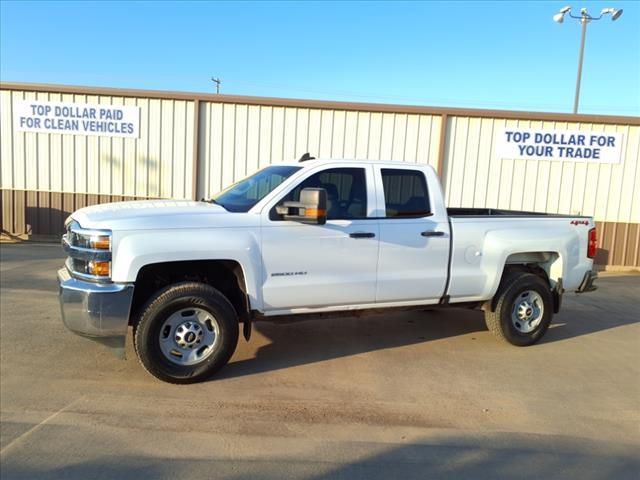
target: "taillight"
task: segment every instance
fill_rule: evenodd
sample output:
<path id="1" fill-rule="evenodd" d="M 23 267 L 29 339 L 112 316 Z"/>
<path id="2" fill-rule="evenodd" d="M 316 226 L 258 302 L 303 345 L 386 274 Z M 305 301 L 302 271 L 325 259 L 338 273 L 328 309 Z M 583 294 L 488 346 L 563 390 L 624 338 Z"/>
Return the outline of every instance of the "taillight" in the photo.
<path id="1" fill-rule="evenodd" d="M 597 248 L 597 237 L 596 228 L 593 228 L 589 230 L 588 235 L 588 245 L 587 254 L 588 258 L 594 258 L 596 254 Z"/>

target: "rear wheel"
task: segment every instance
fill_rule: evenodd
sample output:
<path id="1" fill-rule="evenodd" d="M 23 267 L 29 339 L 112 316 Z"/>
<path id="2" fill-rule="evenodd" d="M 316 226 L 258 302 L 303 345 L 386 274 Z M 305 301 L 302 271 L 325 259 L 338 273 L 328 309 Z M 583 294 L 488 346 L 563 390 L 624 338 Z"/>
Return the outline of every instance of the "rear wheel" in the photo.
<path id="1" fill-rule="evenodd" d="M 553 297 L 548 285 L 543 279 L 534 274 L 517 272 L 506 275 L 501 284 L 495 298 L 495 308 L 492 312 L 489 306 L 485 309 L 485 320 L 488 328 L 496 337 L 513 345 L 520 346 L 532 345 L 541 339 L 549 327 L 553 313 Z"/>
<path id="2" fill-rule="evenodd" d="M 161 380 L 172 383 L 195 383 L 212 375 L 226 364 L 234 352 L 238 341 L 238 323 L 236 314 L 231 304 L 218 290 L 206 284 L 194 282 L 186 282 L 167 287 L 153 296 L 146 305 L 135 328 L 134 345 L 140 361 L 147 371 Z"/>

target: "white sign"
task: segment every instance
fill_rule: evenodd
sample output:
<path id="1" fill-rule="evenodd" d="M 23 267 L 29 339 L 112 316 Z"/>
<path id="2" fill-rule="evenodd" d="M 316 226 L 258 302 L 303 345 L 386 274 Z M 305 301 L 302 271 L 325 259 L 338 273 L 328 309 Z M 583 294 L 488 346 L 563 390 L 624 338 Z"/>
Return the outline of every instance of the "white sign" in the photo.
<path id="1" fill-rule="evenodd" d="M 100 136 L 139 138 L 139 107 L 135 106 L 65 103 L 22 100 L 14 103 L 13 112 L 14 130 L 19 131 Z"/>
<path id="2" fill-rule="evenodd" d="M 614 164 L 620 163 L 623 139 L 623 133 L 615 133 L 588 131 L 553 130 L 512 128 L 506 127 L 497 131 L 495 141 L 499 158 L 516 159 L 528 159 L 604 163 Z"/>

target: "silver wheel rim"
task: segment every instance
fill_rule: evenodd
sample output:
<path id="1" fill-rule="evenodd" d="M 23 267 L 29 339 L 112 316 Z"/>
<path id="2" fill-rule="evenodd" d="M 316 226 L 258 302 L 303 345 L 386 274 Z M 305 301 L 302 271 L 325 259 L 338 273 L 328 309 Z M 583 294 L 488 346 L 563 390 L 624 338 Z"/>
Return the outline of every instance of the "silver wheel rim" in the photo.
<path id="1" fill-rule="evenodd" d="M 527 290 L 520 293 L 515 300 L 512 308 L 511 317 L 512 324 L 518 332 L 527 334 L 535 330 L 541 322 L 544 314 L 544 306 L 542 297 L 536 292 L 532 290 Z"/>
<path id="2" fill-rule="evenodd" d="M 173 313 L 164 321 L 159 334 L 159 343 L 161 351 L 166 358 L 177 365 L 188 366 L 202 362 L 214 352 L 218 344 L 219 332 L 219 325 L 214 316 L 204 309 L 198 308 L 186 308 Z"/>

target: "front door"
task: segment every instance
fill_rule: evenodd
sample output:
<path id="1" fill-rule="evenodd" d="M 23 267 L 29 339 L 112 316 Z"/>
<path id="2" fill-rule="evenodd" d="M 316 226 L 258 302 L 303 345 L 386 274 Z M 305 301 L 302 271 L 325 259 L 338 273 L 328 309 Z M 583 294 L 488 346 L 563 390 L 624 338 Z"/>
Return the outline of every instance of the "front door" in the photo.
<path id="1" fill-rule="evenodd" d="M 327 221 L 325 225 L 309 225 L 281 219 L 271 207 L 262 217 L 263 293 L 264 310 L 268 311 L 345 306 L 360 304 L 372 304 L 375 300 L 379 237 L 378 220 L 370 218 L 375 207 L 375 195 L 367 186 L 373 185 L 372 168 L 366 165 L 354 163 L 353 166 L 336 168 L 325 166 L 312 171 L 275 204 L 285 201 L 297 201 L 301 190 L 309 187 L 324 188 L 327 192 Z"/>

